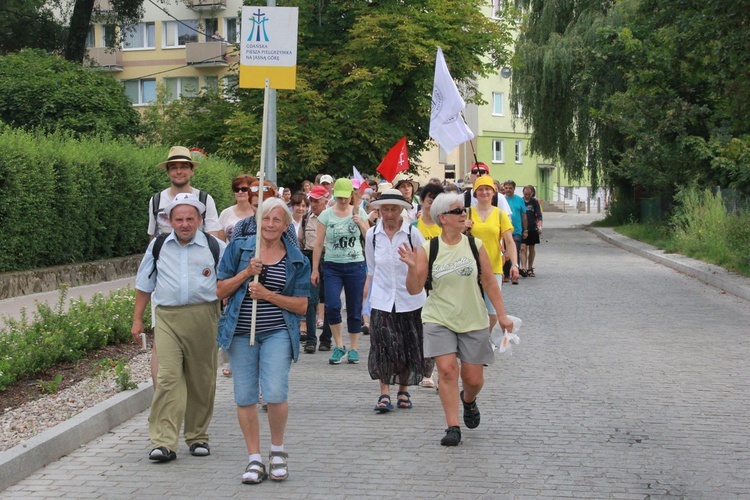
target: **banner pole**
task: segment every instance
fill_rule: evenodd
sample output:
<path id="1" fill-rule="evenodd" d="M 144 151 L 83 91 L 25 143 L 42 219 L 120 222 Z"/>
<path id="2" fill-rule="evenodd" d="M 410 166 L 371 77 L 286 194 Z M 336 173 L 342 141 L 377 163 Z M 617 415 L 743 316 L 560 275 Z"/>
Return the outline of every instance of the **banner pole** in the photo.
<path id="1" fill-rule="evenodd" d="M 255 214 L 256 228 L 257 228 L 256 239 L 255 257 L 260 259 L 261 242 L 262 208 L 264 197 L 264 187 L 265 177 L 264 173 L 266 154 L 266 142 L 269 106 L 270 82 L 270 78 L 265 78 L 262 131 L 260 161 L 258 198 L 259 197 L 258 209 Z M 250 337 L 250 346 L 255 345 L 256 316 L 257 312 L 257 299 L 253 296 L 252 303 L 252 313 Z M 259 275 L 256 275 L 252 281 L 259 282 Z"/>

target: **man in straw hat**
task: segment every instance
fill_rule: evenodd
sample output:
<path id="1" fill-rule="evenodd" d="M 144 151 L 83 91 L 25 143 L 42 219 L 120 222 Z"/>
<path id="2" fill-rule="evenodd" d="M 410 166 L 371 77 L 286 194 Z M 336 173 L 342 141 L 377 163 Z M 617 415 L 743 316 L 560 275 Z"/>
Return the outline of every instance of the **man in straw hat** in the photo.
<path id="1" fill-rule="evenodd" d="M 218 237 L 221 228 L 218 219 L 218 214 L 214 200 L 209 194 L 192 187 L 189 182 L 194 174 L 194 168 L 200 164 L 193 159 L 189 149 L 182 146 L 175 146 L 170 149 L 167 160 L 158 164 L 158 167 L 165 169 L 171 184 L 170 187 L 154 195 L 149 202 L 149 216 L 148 233 L 152 239 L 160 233 L 169 233 L 172 229 L 164 210 L 174 199 L 178 193 L 193 193 L 205 207 L 205 213 L 203 219 L 204 230 Z"/>
<path id="2" fill-rule="evenodd" d="M 149 434 L 153 448 L 148 456 L 150 460 L 158 462 L 175 460 L 180 430 L 184 419 L 184 435 L 191 454 L 195 456 L 210 455 L 208 429 L 213 413 L 217 364 L 217 348 L 216 337 L 220 312 L 220 303 L 216 294 L 216 267 L 226 246 L 223 242 L 199 230 L 206 207 L 192 193 L 178 193 L 172 202 L 165 207 L 164 213 L 170 222 L 173 231 L 165 238 L 156 238 L 148 247 L 139 267 L 136 280 L 136 298 L 131 333 L 137 342 L 144 329 L 142 317 L 149 301 L 154 300 L 156 318 L 155 345 L 159 353 L 158 375 L 149 418 Z M 153 249 L 160 243 L 158 253 Z"/>

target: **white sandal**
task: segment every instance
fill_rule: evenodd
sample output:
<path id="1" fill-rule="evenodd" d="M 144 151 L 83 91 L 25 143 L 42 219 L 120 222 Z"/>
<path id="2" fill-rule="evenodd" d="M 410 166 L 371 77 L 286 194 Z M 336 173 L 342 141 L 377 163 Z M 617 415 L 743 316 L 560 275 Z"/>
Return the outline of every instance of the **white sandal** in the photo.
<path id="1" fill-rule="evenodd" d="M 278 451 L 273 451 L 270 453 L 269 464 L 269 468 L 270 472 L 269 476 L 271 480 L 278 481 L 282 481 L 288 478 L 289 475 L 287 462 L 288 454 L 284 452 Z M 283 462 L 277 463 L 273 462 L 275 457 L 281 458 Z M 283 471 L 283 474 L 279 475 L 274 474 L 274 471 Z"/>

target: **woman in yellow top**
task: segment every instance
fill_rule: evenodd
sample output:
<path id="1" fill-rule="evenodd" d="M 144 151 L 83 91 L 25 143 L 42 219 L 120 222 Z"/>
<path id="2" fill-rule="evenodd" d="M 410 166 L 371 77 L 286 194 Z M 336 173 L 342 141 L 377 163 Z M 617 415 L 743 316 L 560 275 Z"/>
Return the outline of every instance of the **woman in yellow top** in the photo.
<path id="1" fill-rule="evenodd" d="M 422 189 L 419 196 L 420 203 L 422 207 L 421 216 L 414 222 L 414 226 L 418 229 L 424 238 L 428 240 L 440 235 L 443 229 L 432 219 L 430 212 L 431 205 L 434 200 L 439 194 L 444 192 L 443 186 L 437 184 L 427 183 Z"/>
<path id="2" fill-rule="evenodd" d="M 488 254 L 497 283 L 501 288 L 503 272 L 503 245 L 505 250 L 505 258 L 516 263 L 516 248 L 513 238 L 513 226 L 507 213 L 492 205 L 492 199 L 496 191 L 495 185 L 491 176 L 484 175 L 477 178 L 473 187 L 474 193 L 478 201 L 476 206 L 469 208 L 469 212 L 466 222 L 466 226 L 474 237 L 481 240 Z M 488 296 L 484 296 L 489 318 L 489 327 L 491 331 L 497 320 L 496 311 Z M 515 263 L 511 269 L 511 279 L 517 279 L 519 272 L 518 267 Z"/>

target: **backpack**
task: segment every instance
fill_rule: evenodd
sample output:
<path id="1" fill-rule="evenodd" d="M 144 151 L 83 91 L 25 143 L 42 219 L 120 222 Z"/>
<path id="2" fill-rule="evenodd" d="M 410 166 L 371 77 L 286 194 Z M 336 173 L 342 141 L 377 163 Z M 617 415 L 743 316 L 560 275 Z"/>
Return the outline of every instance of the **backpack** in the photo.
<path id="1" fill-rule="evenodd" d="M 152 210 L 153 216 L 155 221 L 157 221 L 160 210 L 160 202 L 161 190 L 152 196 Z M 198 198 L 201 203 L 206 206 L 208 195 L 208 193 L 200 190 L 198 190 Z M 158 221 L 157 223 L 157 231 L 158 229 Z"/>
<path id="2" fill-rule="evenodd" d="M 150 279 L 153 274 L 157 272 L 157 263 L 161 249 L 166 239 L 171 233 L 162 233 L 155 238 L 154 244 L 152 250 L 153 259 L 154 259 L 152 271 L 148 276 Z M 220 247 L 218 241 L 212 236 L 204 231 L 202 231 L 206 237 L 208 242 L 208 245 L 214 260 L 214 271 L 216 272 L 218 266 L 220 253 Z"/>
<path id="3" fill-rule="evenodd" d="M 411 237 L 412 231 L 412 225 L 410 224 L 408 228 L 407 238 L 411 249 L 413 250 L 413 245 Z M 372 241 L 373 246 L 373 250 L 375 250 L 376 244 L 376 239 L 377 235 L 375 231 L 373 231 L 373 243 Z"/>
<path id="4" fill-rule="evenodd" d="M 428 267 L 428 275 L 424 287 L 428 295 L 430 290 L 432 289 L 432 269 L 439 250 L 439 237 L 435 237 L 430 240 L 429 258 Z M 481 267 L 477 248 L 474 237 L 470 235 L 466 235 L 468 239 L 470 248 L 475 260 L 477 267 L 477 283 L 482 294 L 484 296 L 483 288 L 481 282 Z"/>

